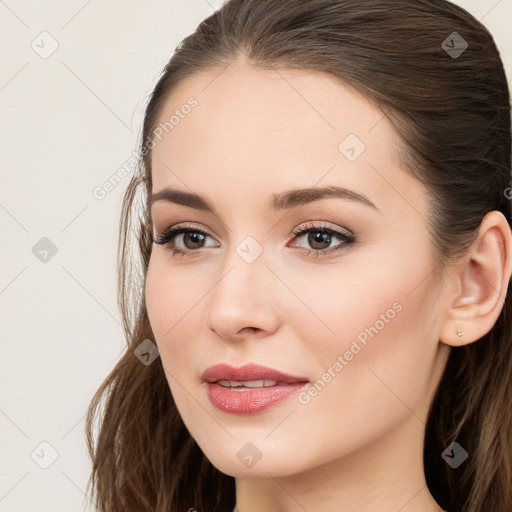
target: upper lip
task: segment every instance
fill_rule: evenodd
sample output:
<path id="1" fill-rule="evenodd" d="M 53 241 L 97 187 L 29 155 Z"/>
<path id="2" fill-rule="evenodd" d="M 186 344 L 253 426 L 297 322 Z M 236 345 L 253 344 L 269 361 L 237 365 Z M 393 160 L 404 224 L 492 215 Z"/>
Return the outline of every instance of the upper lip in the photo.
<path id="1" fill-rule="evenodd" d="M 206 369 L 201 376 L 202 380 L 210 383 L 222 380 L 235 381 L 272 380 L 279 382 L 291 383 L 308 382 L 308 379 L 301 377 L 289 375 L 271 368 L 250 363 L 237 368 L 226 364 L 217 364 Z"/>

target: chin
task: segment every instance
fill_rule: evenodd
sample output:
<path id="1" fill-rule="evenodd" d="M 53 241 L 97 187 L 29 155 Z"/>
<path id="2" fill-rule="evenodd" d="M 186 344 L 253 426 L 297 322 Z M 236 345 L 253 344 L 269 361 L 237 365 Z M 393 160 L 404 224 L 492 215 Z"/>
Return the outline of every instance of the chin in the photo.
<path id="1" fill-rule="evenodd" d="M 257 445 L 249 441 L 234 441 L 226 444 L 222 452 L 219 451 L 219 446 L 212 447 L 212 450 L 204 450 L 201 448 L 213 466 L 223 473 L 236 478 L 243 477 L 261 478 L 289 476 L 308 468 L 302 468 L 300 462 L 297 458 L 297 450 L 290 450 L 296 455 L 292 456 L 288 453 L 288 450 L 278 449 L 274 446 L 262 446 L 261 442 Z"/>

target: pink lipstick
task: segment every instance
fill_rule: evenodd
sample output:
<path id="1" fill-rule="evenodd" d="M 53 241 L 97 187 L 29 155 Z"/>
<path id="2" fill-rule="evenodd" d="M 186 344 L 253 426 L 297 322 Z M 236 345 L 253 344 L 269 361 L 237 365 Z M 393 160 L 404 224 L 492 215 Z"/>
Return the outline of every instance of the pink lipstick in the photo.
<path id="1" fill-rule="evenodd" d="M 248 364 L 238 368 L 225 364 L 218 364 L 205 370 L 201 377 L 207 387 L 207 395 L 212 404 L 223 412 L 246 415 L 263 411 L 300 391 L 309 382 L 306 378 L 289 375 L 271 368 L 253 364 Z"/>

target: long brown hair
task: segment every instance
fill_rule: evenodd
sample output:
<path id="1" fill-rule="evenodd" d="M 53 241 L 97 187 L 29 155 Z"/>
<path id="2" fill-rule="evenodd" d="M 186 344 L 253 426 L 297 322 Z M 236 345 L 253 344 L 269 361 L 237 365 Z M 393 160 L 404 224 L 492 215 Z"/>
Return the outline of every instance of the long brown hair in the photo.
<path id="1" fill-rule="evenodd" d="M 121 216 L 118 253 L 119 299 L 127 342 L 126 352 L 95 394 L 88 410 L 86 435 L 93 466 L 89 483 L 99 512 L 162 512 L 190 510 L 225 512 L 235 507 L 234 479 L 218 471 L 203 454 L 186 429 L 175 405 L 159 358 L 151 365 L 142 365 L 133 352 L 145 339 L 154 340 L 144 301 L 145 278 L 152 247 L 152 225 L 146 201 L 152 190 L 150 150 L 157 119 L 174 88 L 185 78 L 204 71 L 225 67 L 242 56 L 255 66 L 267 69 L 295 69 L 325 72 L 358 91 L 385 113 L 404 144 L 401 155 L 410 173 L 427 187 L 430 203 L 429 226 L 433 251 L 441 267 L 464 253 L 474 241 L 483 216 L 490 211 L 500 210 L 512 226 L 510 197 L 511 175 L 511 133 L 509 92 L 503 66 L 493 38 L 481 23 L 461 8 L 443 0 L 229 0 L 179 44 L 151 94 L 145 113 L 140 150 L 140 167 L 126 190 Z M 424 448 L 424 466 L 428 487 L 439 505 L 450 512 L 511 512 L 512 500 L 512 298 L 509 291 L 497 322 L 489 333 L 474 343 L 453 349 L 429 412 Z M 466 450 L 469 459 L 453 470 L 440 455 L 454 440 Z M 98 419 L 97 442 L 92 431 Z M 137 255 L 133 255 L 134 237 Z"/>

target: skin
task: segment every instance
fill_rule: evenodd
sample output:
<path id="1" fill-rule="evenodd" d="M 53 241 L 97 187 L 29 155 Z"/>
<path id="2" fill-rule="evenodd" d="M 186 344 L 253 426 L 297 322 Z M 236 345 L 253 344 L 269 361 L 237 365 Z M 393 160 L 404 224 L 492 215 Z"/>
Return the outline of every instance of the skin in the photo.
<path id="1" fill-rule="evenodd" d="M 179 234 L 171 244 L 200 252 L 199 256 L 174 256 L 162 245 L 153 245 L 145 289 L 148 314 L 174 400 L 188 430 L 217 469 L 236 478 L 237 505 L 240 512 L 316 510 L 327 512 L 413 512 L 441 510 L 427 488 L 423 468 L 423 439 L 428 410 L 452 346 L 473 342 L 490 330 L 499 315 L 512 269 L 510 230 L 503 216 L 493 211 L 484 219 L 479 236 L 468 255 L 447 270 L 447 278 L 441 282 L 437 276 L 427 226 L 427 190 L 405 172 L 398 157 L 399 139 L 382 112 L 361 96 L 327 76 L 309 71 L 261 70 L 242 60 L 183 80 L 160 112 L 162 123 L 192 95 L 199 104 L 158 142 L 152 153 L 153 193 L 169 186 L 203 195 L 215 207 L 215 214 L 161 200 L 151 206 L 155 237 L 184 221 L 210 233 L 199 251 Z M 377 322 L 395 303 L 402 307 L 361 349 L 306 405 L 294 397 L 255 415 L 243 416 L 221 412 L 209 402 L 200 375 L 206 368 L 223 361 L 237 367 L 250 361 L 316 382 L 348 350 L 358 334 Z M 366 195 L 378 209 L 347 199 L 328 198 L 284 211 L 271 211 L 267 205 L 272 196 L 295 188 L 339 185 Z M 292 231 L 311 223 L 354 232 L 358 241 L 322 258 L 305 254 L 304 249 L 313 250 L 307 234 L 295 239 Z M 356 134 L 367 149 L 352 163 L 337 148 L 348 134 Z M 254 238 L 264 252 L 250 264 L 235 251 L 248 235 Z M 236 455 L 246 443 L 253 443 L 262 455 L 256 464 L 247 468 Z M 322 247 L 340 247 L 344 243 L 334 237 Z"/>

